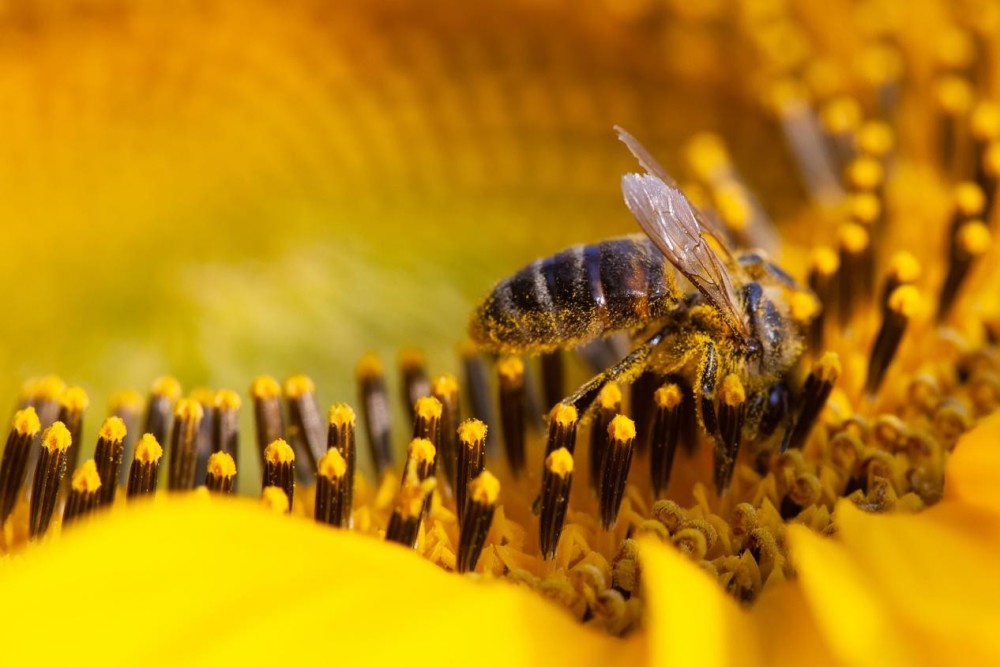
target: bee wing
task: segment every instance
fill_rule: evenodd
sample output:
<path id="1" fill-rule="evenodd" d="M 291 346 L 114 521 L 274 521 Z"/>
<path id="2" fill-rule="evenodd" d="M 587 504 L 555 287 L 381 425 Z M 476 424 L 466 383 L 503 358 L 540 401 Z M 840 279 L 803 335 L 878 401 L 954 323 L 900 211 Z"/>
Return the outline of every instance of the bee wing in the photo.
<path id="1" fill-rule="evenodd" d="M 680 186 L 636 138 L 619 126 L 615 125 L 614 128 L 619 138 L 626 146 L 646 172 L 660 179 L 663 183 L 679 192 Z M 712 236 L 729 259 L 733 258 L 728 246 L 730 240 L 729 235 L 717 220 L 708 218 L 689 205 L 698 224 L 704 234 Z"/>
<path id="2" fill-rule="evenodd" d="M 705 229 L 701 224 L 694 208 L 675 184 L 668 184 L 654 173 L 644 174 L 626 174 L 622 179 L 622 188 L 625 201 L 629 209 L 647 235 L 664 255 L 704 296 L 719 313 L 733 332 L 744 337 L 749 333 L 738 305 L 738 300 L 728 270 L 705 238 Z"/>

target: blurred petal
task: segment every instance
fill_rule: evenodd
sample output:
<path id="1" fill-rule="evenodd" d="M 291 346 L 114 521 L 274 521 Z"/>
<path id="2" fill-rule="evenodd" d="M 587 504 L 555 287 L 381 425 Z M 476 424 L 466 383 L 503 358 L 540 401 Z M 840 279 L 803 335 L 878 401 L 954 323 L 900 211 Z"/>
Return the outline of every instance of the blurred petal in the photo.
<path id="1" fill-rule="evenodd" d="M 1000 412 L 982 421 L 978 427 L 963 437 L 950 458 L 946 470 L 945 499 L 968 505 L 979 506 L 1000 512 L 1000 430 Z"/>

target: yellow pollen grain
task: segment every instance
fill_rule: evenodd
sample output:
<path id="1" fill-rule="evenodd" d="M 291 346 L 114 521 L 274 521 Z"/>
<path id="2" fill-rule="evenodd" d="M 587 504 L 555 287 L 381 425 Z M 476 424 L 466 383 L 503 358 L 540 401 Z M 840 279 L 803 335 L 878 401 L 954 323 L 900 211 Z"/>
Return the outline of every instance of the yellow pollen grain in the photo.
<path id="1" fill-rule="evenodd" d="M 870 121 L 863 124 L 858 132 L 857 139 L 858 148 L 863 154 L 878 158 L 888 155 L 894 147 L 894 134 L 891 126 L 882 121 Z"/>
<path id="2" fill-rule="evenodd" d="M 127 434 L 126 426 L 123 420 L 116 416 L 112 416 L 105 420 L 99 430 L 99 437 L 104 440 L 110 442 L 120 442 L 124 440 Z"/>
<path id="3" fill-rule="evenodd" d="M 703 180 L 711 180 L 712 175 L 729 165 L 730 160 L 724 141 L 715 133 L 703 132 L 696 135 L 689 140 L 685 152 L 686 158 L 694 173 Z"/>
<path id="4" fill-rule="evenodd" d="M 435 460 L 436 454 L 436 448 L 429 440 L 422 438 L 416 438 L 411 441 L 407 450 L 409 459 L 422 463 L 431 463 Z"/>
<path id="5" fill-rule="evenodd" d="M 835 382 L 842 372 L 842 368 L 839 355 L 835 352 L 826 350 L 814 365 L 812 373 L 821 381 L 827 383 L 831 383 Z"/>
<path id="6" fill-rule="evenodd" d="M 888 306 L 891 310 L 908 318 L 912 317 L 918 310 L 921 304 L 921 299 L 919 291 L 913 285 L 904 285 L 894 290 L 890 296 L 888 302 Z"/>
<path id="7" fill-rule="evenodd" d="M 412 470 L 406 477 L 397 495 L 396 506 L 401 515 L 407 518 L 414 518 L 420 516 L 423 511 L 425 496 L 436 488 L 436 480 L 430 478 L 421 482 Z"/>
<path id="8" fill-rule="evenodd" d="M 627 416 L 619 414 L 612 419 L 608 426 L 608 435 L 612 443 L 619 443 L 623 444 L 633 441 L 636 435 L 636 430 L 634 421 Z"/>
<path id="9" fill-rule="evenodd" d="M 200 421 L 204 415 L 204 410 L 200 402 L 191 398 L 179 400 L 175 412 L 175 417 L 185 422 L 191 422 Z"/>
<path id="10" fill-rule="evenodd" d="M 373 352 L 368 352 L 360 359 L 356 367 L 356 374 L 359 379 L 369 379 L 383 376 L 383 366 L 381 361 L 377 355 Z"/>
<path id="11" fill-rule="evenodd" d="M 109 409 L 112 411 L 122 411 L 137 412 L 142 409 L 144 402 L 140 393 L 134 390 L 120 390 L 111 394 L 109 400 Z"/>
<path id="12" fill-rule="evenodd" d="M 493 474 L 485 470 L 469 483 L 468 492 L 472 501 L 482 505 L 495 505 L 498 499 L 501 487 L 499 481 Z"/>
<path id="13" fill-rule="evenodd" d="M 861 190 L 871 190 L 876 188 L 883 183 L 884 175 L 884 170 L 880 161 L 872 157 L 866 156 L 861 156 L 852 161 L 848 166 L 846 172 L 846 180 L 853 188 Z"/>
<path id="14" fill-rule="evenodd" d="M 435 379 L 432 384 L 432 393 L 437 396 L 448 397 L 457 396 L 459 388 L 457 380 L 452 374 L 446 374 Z"/>
<path id="15" fill-rule="evenodd" d="M 261 499 L 261 503 L 266 509 L 279 514 L 287 513 L 289 509 L 289 503 L 287 495 L 282 488 L 275 486 L 269 486 L 262 489 Z"/>
<path id="16" fill-rule="evenodd" d="M 840 262 L 838 255 L 833 249 L 825 246 L 821 246 L 813 251 L 811 261 L 811 265 L 813 270 L 820 275 L 825 276 L 832 276 L 838 271 Z"/>
<path id="17" fill-rule="evenodd" d="M 746 398 L 746 392 L 743 383 L 737 375 L 731 373 L 724 378 L 720 392 L 721 401 L 731 407 L 737 407 L 745 402 Z"/>
<path id="18" fill-rule="evenodd" d="M 604 409 L 613 409 L 620 405 L 623 398 L 621 390 L 618 384 L 614 382 L 610 382 L 602 388 L 598 395 L 597 401 L 599 406 Z"/>
<path id="19" fill-rule="evenodd" d="M 89 405 L 89 398 L 86 392 L 80 387 L 74 386 L 66 389 L 60 397 L 60 403 L 63 408 L 72 413 L 80 413 L 86 410 Z"/>
<path id="20" fill-rule="evenodd" d="M 566 403 L 559 403 L 552 409 L 552 417 L 557 424 L 564 427 L 568 427 L 575 423 L 578 419 L 578 413 L 575 407 Z"/>
<path id="21" fill-rule="evenodd" d="M 414 410 L 418 418 L 425 420 L 433 420 L 440 419 L 443 409 L 442 403 L 436 398 L 432 396 L 427 396 L 417 399 Z"/>
<path id="22" fill-rule="evenodd" d="M 654 401 L 657 407 L 665 409 L 674 409 L 680 404 L 683 398 L 683 394 L 679 386 L 675 384 L 669 384 L 654 391 Z"/>
<path id="23" fill-rule="evenodd" d="M 303 374 L 296 374 L 291 376 L 286 380 L 284 388 L 285 393 L 288 398 L 296 399 L 315 393 L 315 386 L 312 380 L 307 376 Z"/>
<path id="24" fill-rule="evenodd" d="M 748 201 L 742 187 L 736 184 L 726 184 L 716 189 L 714 195 L 716 207 L 722 219 L 729 228 L 738 231 L 745 230 L 750 220 L 750 209 Z"/>
<path id="25" fill-rule="evenodd" d="M 974 109 L 970 121 L 970 126 L 971 132 L 974 138 L 980 141 L 991 141 L 1000 137 L 1000 106 L 995 102 L 988 100 L 983 100 L 978 103 Z"/>
<path id="26" fill-rule="evenodd" d="M 844 250 L 853 255 L 859 254 L 868 248 L 870 240 L 869 233 L 863 226 L 853 223 L 846 223 L 840 227 L 838 234 L 840 245 Z"/>
<path id="27" fill-rule="evenodd" d="M 227 389 L 222 389 L 215 394 L 214 401 L 214 406 L 220 410 L 229 411 L 234 411 L 239 410 L 242 404 L 241 398 L 235 391 Z"/>
<path id="28" fill-rule="evenodd" d="M 865 225 L 871 225 L 877 220 L 881 213 L 882 207 L 880 198 L 876 195 L 870 192 L 860 192 L 850 196 L 848 203 L 848 207 L 849 215 L 852 220 Z"/>
<path id="29" fill-rule="evenodd" d="M 285 440 L 279 438 L 270 443 L 265 449 L 265 460 L 272 465 L 276 465 L 290 463 L 294 462 L 295 458 L 294 450 Z"/>
<path id="30" fill-rule="evenodd" d="M 139 441 L 136 445 L 134 457 L 136 461 L 144 464 L 155 463 L 161 459 L 163 451 L 161 446 L 152 434 L 147 433 L 142 435 Z"/>
<path id="31" fill-rule="evenodd" d="M 512 384 L 519 383 L 523 380 L 524 366 L 523 361 L 518 357 L 503 357 L 497 364 L 497 372 L 502 379 Z"/>
<path id="32" fill-rule="evenodd" d="M 332 405 L 328 413 L 328 423 L 339 428 L 348 427 L 353 427 L 356 422 L 356 416 L 354 411 L 349 405 L 342 403 Z"/>
<path id="33" fill-rule="evenodd" d="M 13 419 L 12 427 L 14 431 L 23 436 L 35 435 L 41 428 L 39 419 L 34 408 L 30 406 L 16 412 Z"/>
<path id="34" fill-rule="evenodd" d="M 460 441 L 467 446 L 471 446 L 483 441 L 486 437 L 488 429 L 485 423 L 477 419 L 469 419 L 462 422 L 458 429 L 458 434 Z"/>
<path id="35" fill-rule="evenodd" d="M 177 400 L 181 395 L 182 391 L 180 383 L 177 379 L 172 376 L 161 376 L 153 382 L 151 390 L 154 395 L 172 400 Z"/>
<path id="36" fill-rule="evenodd" d="M 75 491 L 82 494 L 91 494 L 99 490 L 102 484 L 97 469 L 94 459 L 88 459 L 73 473 L 71 481 L 71 488 Z"/>
<path id="37" fill-rule="evenodd" d="M 251 395 L 254 399 L 261 400 L 267 400 L 280 397 L 281 393 L 281 388 L 279 384 L 273 377 L 266 375 L 262 375 L 255 378 L 252 382 L 250 390 Z"/>
<path id="38" fill-rule="evenodd" d="M 973 182 L 963 182 L 956 185 L 953 193 L 956 209 L 961 216 L 966 217 L 977 216 L 981 214 L 985 206 L 986 200 L 983 192 L 979 185 Z"/>
<path id="39" fill-rule="evenodd" d="M 957 245 L 965 253 L 970 256 L 975 257 L 980 256 L 988 250 L 991 244 L 991 235 L 989 230 L 981 221 L 971 221 L 962 225 L 957 232 Z"/>
<path id="40" fill-rule="evenodd" d="M 318 464 L 318 474 L 321 476 L 331 480 L 336 480 L 344 477 L 347 471 L 347 462 L 341 453 L 335 448 L 330 448 L 322 457 Z"/>
<path id="41" fill-rule="evenodd" d="M 818 313 L 820 309 L 820 303 L 812 294 L 802 291 L 792 292 L 789 298 L 789 309 L 792 319 L 799 323 L 805 323 L 811 321 Z"/>
<path id="42" fill-rule="evenodd" d="M 56 421 L 44 431 L 41 443 L 42 447 L 52 452 L 66 450 L 71 446 L 72 442 L 71 434 L 64 424 L 60 421 Z"/>
<path id="43" fill-rule="evenodd" d="M 210 455 L 207 464 L 207 469 L 209 474 L 217 478 L 226 479 L 234 477 L 237 473 L 235 462 L 230 454 L 226 452 L 216 452 Z"/>
<path id="44" fill-rule="evenodd" d="M 204 407 L 211 407 L 214 403 L 215 393 L 210 387 L 196 387 L 190 391 L 190 398 L 196 401 Z"/>
<path id="45" fill-rule="evenodd" d="M 830 101 L 823 108 L 821 114 L 821 121 L 827 132 L 834 134 L 841 134 L 854 131 L 858 126 L 862 117 L 860 106 L 856 99 L 845 96 Z"/>
<path id="46" fill-rule="evenodd" d="M 921 271 L 921 267 L 918 261 L 914 255 L 907 251 L 898 251 L 890 258 L 889 273 L 897 280 L 904 283 L 910 283 L 914 282 L 919 278 Z"/>
<path id="47" fill-rule="evenodd" d="M 974 98 L 974 94 L 971 84 L 964 79 L 957 76 L 946 76 L 939 80 L 935 88 L 935 98 L 942 111 L 950 115 L 958 115 L 966 112 L 971 108 Z"/>
<path id="48" fill-rule="evenodd" d="M 574 464 L 572 455 L 565 447 L 554 450 L 545 460 L 545 466 L 548 471 L 560 477 L 565 477 L 569 475 L 573 472 Z"/>

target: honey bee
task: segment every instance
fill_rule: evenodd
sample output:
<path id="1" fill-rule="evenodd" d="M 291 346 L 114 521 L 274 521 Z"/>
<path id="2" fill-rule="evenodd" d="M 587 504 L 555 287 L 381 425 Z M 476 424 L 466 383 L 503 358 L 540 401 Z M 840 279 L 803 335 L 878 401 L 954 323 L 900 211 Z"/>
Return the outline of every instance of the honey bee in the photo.
<path id="1" fill-rule="evenodd" d="M 758 250 L 730 251 L 724 237 L 684 195 L 677 184 L 636 139 L 618 127 L 618 138 L 628 147 L 646 173 L 624 174 L 621 185 L 626 205 L 644 232 L 571 248 L 532 263 L 498 284 L 474 312 L 469 328 L 472 339 L 482 350 L 504 354 L 539 353 L 578 346 L 623 330 L 639 343 L 623 359 L 601 372 L 565 399 L 582 414 L 609 381 L 631 382 L 644 371 L 679 380 L 690 393 L 698 424 L 716 443 L 716 485 L 720 492 L 727 487 L 740 442 L 770 435 L 782 419 L 790 419 L 790 377 L 803 352 L 803 336 L 810 317 L 818 308 L 811 293 Z"/>

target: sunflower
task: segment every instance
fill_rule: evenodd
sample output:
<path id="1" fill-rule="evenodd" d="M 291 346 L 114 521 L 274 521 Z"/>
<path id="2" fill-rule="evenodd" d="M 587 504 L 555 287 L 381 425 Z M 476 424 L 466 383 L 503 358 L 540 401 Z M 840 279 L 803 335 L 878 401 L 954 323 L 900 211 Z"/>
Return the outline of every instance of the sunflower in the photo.
<path id="1" fill-rule="evenodd" d="M 2 33 L 21 48 L 0 60 L 11 136 L 0 161 L 12 223 L 0 233 L 11 253 L 0 268 L 12 314 L 0 358 L 12 380 L 55 365 L 71 376 L 102 378 L 83 388 L 49 375 L 23 384 L 0 464 L 0 579 L 8 660 L 161 661 L 311 660 L 532 663 L 899 664 L 997 663 L 994 556 L 1000 546 L 998 321 L 992 237 L 1000 160 L 1000 108 L 995 101 L 1000 8 L 994 3 L 682 2 L 427 8 L 389 1 L 334 9 L 305 1 L 280 14 L 263 3 L 203 3 L 168 11 L 152 0 L 129 6 L 105 2 L 11 6 L 3 18 Z M 736 441 L 740 453 L 721 483 L 711 438 L 689 427 L 687 386 L 652 373 L 604 388 L 586 414 L 561 401 L 609 348 L 490 358 L 461 343 L 465 317 L 493 281 L 535 256 L 632 229 L 616 183 L 631 168 L 608 129 L 616 122 L 633 130 L 679 175 L 683 190 L 736 246 L 761 246 L 801 284 L 786 304 L 803 340 L 782 421 Z M 751 409 L 739 377 L 726 377 L 719 390 L 720 416 Z M 186 393 L 171 375 L 156 379 L 148 396 L 109 389 L 143 382 L 164 366 L 196 385 Z M 90 436 L 89 396 L 108 396 L 108 415 Z M 399 387 L 383 360 L 398 349 Z M 282 384 L 259 370 L 296 370 Z"/>

